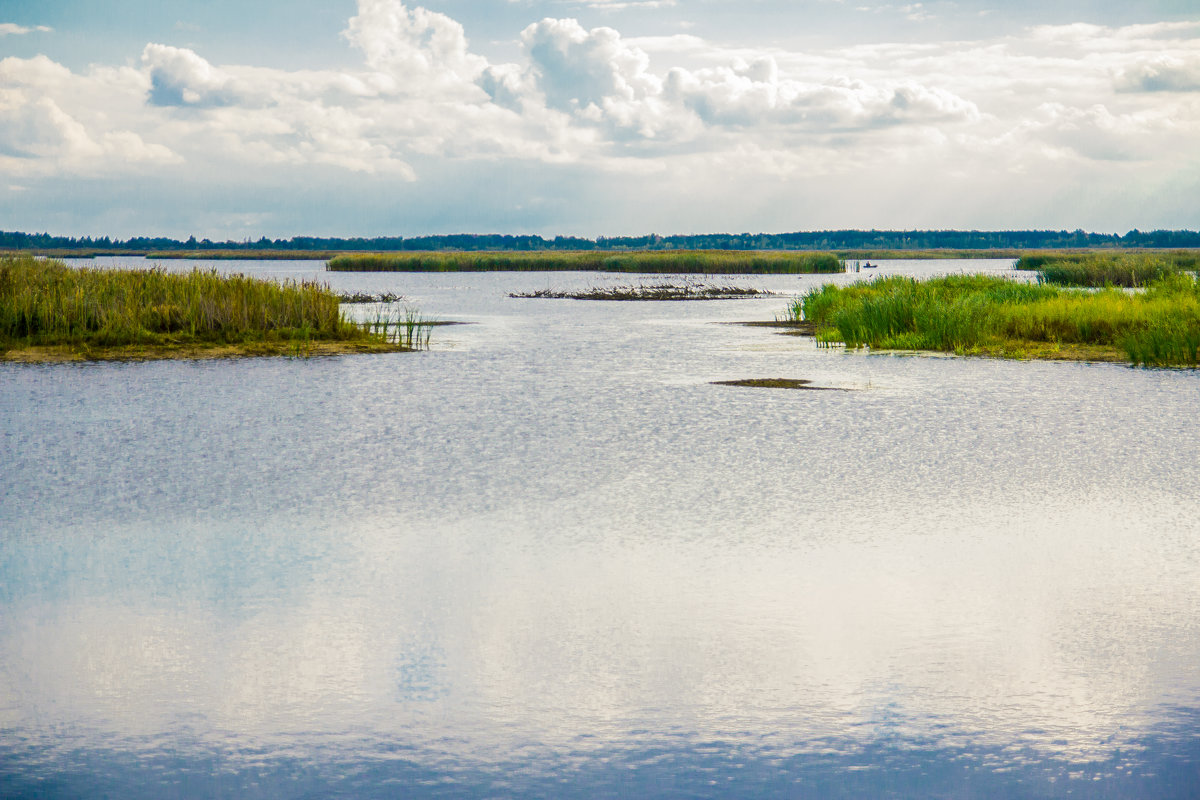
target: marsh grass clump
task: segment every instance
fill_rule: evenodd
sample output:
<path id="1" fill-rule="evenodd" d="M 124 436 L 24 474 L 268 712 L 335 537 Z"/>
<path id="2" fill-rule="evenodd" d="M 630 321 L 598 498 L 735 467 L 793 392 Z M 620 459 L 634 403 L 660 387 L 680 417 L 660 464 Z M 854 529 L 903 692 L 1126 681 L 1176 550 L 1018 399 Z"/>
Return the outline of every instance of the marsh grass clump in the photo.
<path id="1" fill-rule="evenodd" d="M 71 268 L 57 261 L 17 256 L 0 258 L 0 353 L 32 348 L 55 348 L 74 357 L 164 357 L 172 354 L 197 355 L 200 350 L 222 349 L 222 353 L 287 354 L 299 348 L 309 352 L 332 352 L 333 345 L 353 345 L 353 349 L 403 350 L 341 315 L 337 295 L 316 282 L 276 282 L 200 270 L 179 274 L 160 270 L 104 270 Z"/>
<path id="2" fill-rule="evenodd" d="M 594 287 L 576 291 L 563 291 L 548 289 L 519 293 L 510 293 L 508 297 L 621 301 L 668 301 L 742 299 L 772 295 L 776 293 L 767 290 L 729 285 L 714 285 L 692 280 L 686 280 L 682 282 Z"/>
<path id="3" fill-rule="evenodd" d="M 1173 251 L 1169 252 L 1139 253 L 1041 253 L 1024 255 L 1016 261 L 1015 269 L 1037 271 L 1041 282 L 1062 286 L 1087 287 L 1099 288 L 1109 286 L 1131 288 L 1144 287 L 1157 280 L 1182 271 L 1194 271 L 1200 268 L 1200 253 L 1192 251 Z"/>
<path id="4" fill-rule="evenodd" d="M 1174 273 L 1152 281 L 1144 291 L 1131 293 L 1114 287 L 1095 291 L 1014 282 L 1001 277 L 974 275 L 951 276 L 922 281 L 901 277 L 883 277 L 842 287 L 825 284 L 791 305 L 792 316 L 814 323 L 819 344 L 844 344 L 850 347 L 927 350 L 1015 357 L 1118 359 L 1123 355 L 1133 364 L 1168 366 L 1196 366 L 1200 344 L 1200 283 L 1190 273 Z"/>
<path id="5" fill-rule="evenodd" d="M 437 323 L 422 318 L 416 310 L 407 307 L 398 309 L 386 303 L 379 303 L 360 324 L 365 331 L 407 349 L 420 350 L 428 348 L 432 326 Z"/>
<path id="6" fill-rule="evenodd" d="M 424 272 L 467 271 L 589 271 L 670 274 L 785 274 L 833 273 L 845 271 L 844 262 L 831 253 L 783 251 L 667 250 L 663 251 L 560 251 L 538 252 L 490 251 L 455 252 L 412 252 L 377 254 L 349 254 L 336 256 L 328 261 L 327 269 L 333 271 L 401 271 Z"/>

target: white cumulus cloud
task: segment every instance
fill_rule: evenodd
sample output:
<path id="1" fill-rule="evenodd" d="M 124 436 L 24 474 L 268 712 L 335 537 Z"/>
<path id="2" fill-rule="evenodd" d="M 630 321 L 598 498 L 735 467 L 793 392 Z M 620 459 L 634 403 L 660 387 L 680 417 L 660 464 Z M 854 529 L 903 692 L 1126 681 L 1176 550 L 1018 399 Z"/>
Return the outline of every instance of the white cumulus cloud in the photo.
<path id="1" fill-rule="evenodd" d="M 58 168 L 92 173 L 102 171 L 114 164 L 124 167 L 140 162 L 169 163 L 177 159 L 169 148 L 156 144 L 148 144 L 135 132 L 127 130 L 101 131 L 94 135 L 81 123 L 61 108 L 54 99 L 20 90 L 0 88 L 0 161 L 14 173 L 42 172 L 49 168 Z"/>
<path id="2" fill-rule="evenodd" d="M 778 135 L 778 129 L 841 136 L 892 126 L 945 124 L 978 120 L 981 114 L 976 104 L 946 89 L 894 78 L 860 79 L 829 71 L 815 79 L 786 75 L 773 55 L 720 57 L 727 63 L 705 68 L 669 67 L 660 75 L 647 52 L 609 27 L 587 29 L 574 19 L 545 19 L 526 28 L 520 37 L 526 64 L 488 66 L 478 82 L 497 104 L 514 109 L 529 109 L 535 100 L 551 110 L 567 114 L 580 126 L 593 126 L 604 132 L 614 145 L 626 145 L 637 139 L 659 143 L 691 143 L 730 128 L 763 138 L 763 144 Z M 669 55 L 682 47 L 693 54 L 706 46 L 695 37 L 640 40 Z"/>
<path id="3" fill-rule="evenodd" d="M 148 44 L 142 53 L 142 62 L 148 71 L 150 80 L 149 100 L 152 104 L 163 106 L 189 106 L 198 107 L 232 105 L 240 99 L 234 78 L 211 64 L 191 50 L 158 44 Z"/>
<path id="4" fill-rule="evenodd" d="M 45 26 L 38 26 L 30 27 L 18 25 L 14 23 L 0 23 L 0 36 L 15 35 L 24 35 L 36 32 L 51 32 L 52 28 Z"/>
<path id="5" fill-rule="evenodd" d="M 102 149 L 91 139 L 84 127 L 61 109 L 53 99 L 45 97 L 35 98 L 20 92 L 9 91 L 0 96 L 0 117 L 5 121 L 0 131 L 0 154 L 23 157 L 83 157 L 99 155 Z"/>
<path id="6" fill-rule="evenodd" d="M 927 87 L 913 81 L 894 83 L 872 83 L 833 76 L 820 84 L 781 78 L 777 64 L 769 56 L 753 62 L 691 72 L 680 69 L 672 70 L 668 78 L 668 94 L 694 112 L 707 123 L 746 127 L 767 123 L 826 133 L 843 133 L 905 123 L 942 123 L 978 119 L 979 112 L 975 104 L 942 89 Z"/>
<path id="7" fill-rule="evenodd" d="M 463 27 L 459 22 L 445 15 L 421 7 L 409 8 L 398 0 L 359 0 L 357 16 L 351 18 L 343 36 L 363 53 L 368 66 L 395 78 L 401 90 L 413 94 L 468 90 L 487 64 L 485 59 L 470 52 Z"/>
<path id="8" fill-rule="evenodd" d="M 648 72 L 649 58 L 643 51 L 622 42 L 620 34 L 612 28 L 601 27 L 586 31 L 575 19 L 547 19 L 525 28 L 521 36 L 521 42 L 549 106 L 563 111 L 602 105 L 606 101 L 636 101 L 661 92 L 661 80 Z"/>
<path id="9" fill-rule="evenodd" d="M 1187 59 L 1165 55 L 1156 56 L 1142 61 L 1124 70 L 1118 75 L 1116 83 L 1118 90 L 1132 92 L 1200 92 L 1200 53 L 1197 56 Z"/>

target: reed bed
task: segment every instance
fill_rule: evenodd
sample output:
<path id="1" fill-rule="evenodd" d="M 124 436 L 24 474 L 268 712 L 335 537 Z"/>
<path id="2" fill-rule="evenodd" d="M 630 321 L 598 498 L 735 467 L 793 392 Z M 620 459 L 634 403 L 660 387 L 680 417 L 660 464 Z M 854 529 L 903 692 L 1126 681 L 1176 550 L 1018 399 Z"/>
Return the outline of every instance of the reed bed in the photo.
<path id="1" fill-rule="evenodd" d="M 67 346 L 81 348 L 116 348 L 133 345 L 165 349 L 203 345 L 235 345 L 266 344 L 280 346 L 318 342 L 353 342 L 361 345 L 386 344 L 381 337 L 342 316 L 338 297 L 324 285 L 312 282 L 271 282 L 238 275 L 220 275 L 214 270 L 175 274 L 159 270 L 102 270 L 70 268 L 60 262 L 19 256 L 0 258 L 0 352 L 23 347 Z"/>
<path id="2" fill-rule="evenodd" d="M 1040 284 L 1025 284 L 994 276 L 952 276 L 923 281 L 900 277 L 883 277 L 842 287 L 825 285 L 792 304 L 792 317 L 814 322 L 819 343 L 886 349 L 911 349 L 1026 357 L 1062 357 L 1063 350 L 1090 358 L 1118 357 L 1123 353 L 1130 363 L 1151 366 L 1197 366 L 1200 343 L 1200 282 L 1190 273 L 1177 272 L 1153 281 L 1144 291 L 1133 293 L 1114 288 L 1091 291 Z"/>
<path id="3" fill-rule="evenodd" d="M 381 337 L 387 341 L 410 350 L 418 350 L 427 349 L 431 334 L 431 327 L 438 323 L 422 318 L 416 310 L 409 308 L 397 309 L 384 302 L 378 304 L 359 325 L 371 335 Z"/>
<path id="4" fill-rule="evenodd" d="M 644 284 L 597 287 L 573 291 L 546 289 L 520 293 L 509 293 L 509 297 L 619 301 L 671 301 L 743 299 L 777 294 L 768 290 L 730 285 L 712 285 L 694 281 L 686 281 L 681 283 Z"/>
<path id="5" fill-rule="evenodd" d="M 147 251 L 142 254 L 158 259 L 171 260 L 311 260 L 326 261 L 340 254 L 337 250 L 318 251 L 310 250 L 264 249 L 237 249 L 233 250 L 215 249 L 201 249 L 197 250 L 157 250 Z M 117 251 L 116 255 L 126 254 Z"/>
<path id="6" fill-rule="evenodd" d="M 415 252 L 376 254 L 350 254 L 337 256 L 327 262 L 327 269 L 333 271 L 386 271 L 419 272 L 476 271 L 586 271 L 673 274 L 799 274 L 845 272 L 844 263 L 831 253 L 697 250 L 693 251 L 635 251 L 615 253 L 610 251 L 522 252 L 483 251 L 479 252 Z"/>
<path id="7" fill-rule="evenodd" d="M 1024 255 L 1016 263 L 1016 269 L 1038 271 L 1040 281 L 1054 285 L 1097 288 L 1108 286 L 1131 288 L 1143 287 L 1166 276 L 1183 271 L 1195 271 L 1200 268 L 1200 254 L 1195 251 L 1173 251 L 1148 253 L 1082 253 L 1078 254 L 1040 253 Z"/>

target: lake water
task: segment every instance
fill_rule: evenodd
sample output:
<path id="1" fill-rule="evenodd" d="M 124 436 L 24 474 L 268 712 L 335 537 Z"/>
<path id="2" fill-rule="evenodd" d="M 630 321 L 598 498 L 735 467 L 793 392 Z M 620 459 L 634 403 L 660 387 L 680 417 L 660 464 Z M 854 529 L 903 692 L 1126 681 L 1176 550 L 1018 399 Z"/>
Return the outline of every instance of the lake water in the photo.
<path id="1" fill-rule="evenodd" d="M 277 277 L 322 278 L 338 289 L 401 293 L 426 316 L 473 324 L 434 329 L 431 351 L 374 356 L 0 367 L 0 797 L 1026 797 L 1047 796 L 1193 798 L 1200 792 L 1200 373 L 1101 364 L 1033 363 L 818 349 L 810 339 L 721 323 L 783 316 L 788 298 L 659 304 L 512 299 L 507 292 L 633 282 L 638 276 L 561 274 L 325 274 L 316 262 L 219 262 L 216 268 Z M 711 385 L 710 380 L 797 377 L 850 391 L 787 391 Z M 1008 271 L 1009 262 L 884 262 L 878 272 Z M 849 276 L 729 277 L 728 282 L 792 293 Z"/>

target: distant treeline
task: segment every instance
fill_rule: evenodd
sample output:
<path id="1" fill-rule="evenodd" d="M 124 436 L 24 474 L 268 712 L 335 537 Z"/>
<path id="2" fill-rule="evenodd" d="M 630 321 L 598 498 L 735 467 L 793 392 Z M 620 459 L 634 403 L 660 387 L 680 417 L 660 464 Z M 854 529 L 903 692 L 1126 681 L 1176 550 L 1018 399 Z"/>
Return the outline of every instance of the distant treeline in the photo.
<path id="1" fill-rule="evenodd" d="M 348 238 L 298 237 L 249 241 L 180 240 L 163 237 L 134 237 L 124 240 L 107 237 L 70 237 L 0 231 L 0 249 L 146 253 L 164 251 L 372 251 L 575 251 L 598 250 L 929 250 L 1008 250 L 1086 248 L 1200 248 L 1200 232 L 1188 230 L 1133 231 L 1122 235 L 1069 231 L 874 231 L 850 230 L 799 232 L 779 234 L 718 234 L 588 238 L 560 236 L 549 239 L 534 235 L 465 234 L 405 237 Z"/>

